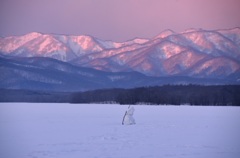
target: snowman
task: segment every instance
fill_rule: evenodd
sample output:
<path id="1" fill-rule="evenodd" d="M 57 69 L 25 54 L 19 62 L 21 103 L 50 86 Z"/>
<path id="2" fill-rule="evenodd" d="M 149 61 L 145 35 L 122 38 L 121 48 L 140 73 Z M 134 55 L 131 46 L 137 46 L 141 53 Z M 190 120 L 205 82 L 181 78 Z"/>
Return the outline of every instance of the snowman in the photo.
<path id="1" fill-rule="evenodd" d="M 126 110 L 124 117 L 123 118 L 122 125 L 131 125 L 136 124 L 135 119 L 134 120 L 133 115 L 135 110 L 134 107 L 130 107 L 130 105 L 127 111 Z"/>

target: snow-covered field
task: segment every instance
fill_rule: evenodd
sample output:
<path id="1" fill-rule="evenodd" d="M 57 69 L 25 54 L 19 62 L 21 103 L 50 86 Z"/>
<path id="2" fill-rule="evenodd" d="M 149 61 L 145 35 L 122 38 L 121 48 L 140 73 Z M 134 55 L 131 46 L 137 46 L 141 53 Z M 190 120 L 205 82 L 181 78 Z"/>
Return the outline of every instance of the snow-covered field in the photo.
<path id="1" fill-rule="evenodd" d="M 196 107 L 188 106 L 134 106 L 135 110 L 134 117 L 136 121 L 136 125 L 131 125 L 125 126 L 121 125 L 122 118 L 128 106 L 118 105 L 77 104 L 53 104 L 43 103 L 39 104 L 33 103 L 0 103 L 0 158 L 240 158 L 240 107 L 216 107 L 210 106 L 206 107 L 200 106 Z"/>

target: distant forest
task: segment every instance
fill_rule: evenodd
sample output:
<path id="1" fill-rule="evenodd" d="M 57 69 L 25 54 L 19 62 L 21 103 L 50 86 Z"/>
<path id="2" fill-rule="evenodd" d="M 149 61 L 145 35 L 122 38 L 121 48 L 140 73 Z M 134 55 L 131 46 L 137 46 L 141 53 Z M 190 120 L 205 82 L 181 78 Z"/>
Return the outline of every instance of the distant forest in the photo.
<path id="1" fill-rule="evenodd" d="M 120 104 L 139 104 L 143 103 L 148 104 L 154 104 L 181 105 L 185 104 L 194 105 L 240 105 L 240 85 L 214 86 L 187 85 L 165 85 L 167 86 L 147 87 L 138 88 L 130 89 L 116 89 L 98 90 L 73 94 L 72 99 L 72 103 L 81 103 L 98 102 L 113 101 Z"/>
<path id="2" fill-rule="evenodd" d="M 164 85 L 166 86 L 145 87 L 129 89 L 107 89 L 90 91 L 82 92 L 41 92 L 22 90 L 0 90 L 0 102 L 57 102 L 80 103 L 108 103 L 131 104 L 149 104 L 160 105 L 158 104 L 167 105 L 182 105 L 186 104 L 191 105 L 229 105 L 240 106 L 240 85 L 224 85 L 212 86 L 190 85 Z"/>

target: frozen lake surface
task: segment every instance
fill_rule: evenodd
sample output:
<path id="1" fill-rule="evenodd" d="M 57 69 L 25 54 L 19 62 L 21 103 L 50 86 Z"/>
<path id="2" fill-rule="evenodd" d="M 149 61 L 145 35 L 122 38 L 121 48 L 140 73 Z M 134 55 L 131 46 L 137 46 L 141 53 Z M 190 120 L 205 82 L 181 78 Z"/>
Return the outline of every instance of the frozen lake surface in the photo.
<path id="1" fill-rule="evenodd" d="M 134 117 L 136 121 L 136 125 L 121 125 L 122 117 L 129 106 L 119 105 L 77 104 L 18 103 L 0 103 L 0 157 L 3 158 L 240 158 L 240 107 L 216 107 L 210 106 L 206 107 L 202 106 L 134 106 L 135 110 Z"/>

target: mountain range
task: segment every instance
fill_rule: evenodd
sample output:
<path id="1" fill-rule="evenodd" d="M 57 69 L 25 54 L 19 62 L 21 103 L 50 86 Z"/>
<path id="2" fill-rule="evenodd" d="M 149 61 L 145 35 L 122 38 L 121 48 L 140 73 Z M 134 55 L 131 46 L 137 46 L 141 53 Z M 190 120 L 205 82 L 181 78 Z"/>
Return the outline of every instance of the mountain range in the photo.
<path id="1" fill-rule="evenodd" d="M 0 82 L 0 88 L 23 89 L 34 89 L 60 91 L 80 91 L 104 88 L 125 88 L 154 85 L 169 84 L 187 84 L 191 83 L 198 84 L 240 84 L 240 28 L 234 28 L 235 29 L 215 30 L 191 29 L 178 33 L 171 30 L 165 30 L 158 35 L 150 39 L 138 38 L 123 42 L 105 41 L 92 36 L 82 35 L 78 36 L 66 35 L 46 34 L 34 32 L 21 36 L 0 37 L 0 69 L 1 73 Z"/>

